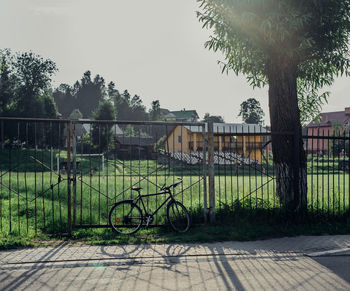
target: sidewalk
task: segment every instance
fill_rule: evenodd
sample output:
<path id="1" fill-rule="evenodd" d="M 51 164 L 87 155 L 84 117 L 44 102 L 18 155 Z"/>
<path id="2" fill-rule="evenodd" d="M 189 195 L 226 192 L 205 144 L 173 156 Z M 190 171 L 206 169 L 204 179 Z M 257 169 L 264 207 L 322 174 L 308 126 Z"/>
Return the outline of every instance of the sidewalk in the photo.
<path id="1" fill-rule="evenodd" d="M 304 236 L 245 242 L 225 242 L 194 244 L 169 244 L 94 246 L 72 246 L 66 241 L 55 247 L 46 247 L 0 251 L 0 289 L 28 289 L 32 290 L 65 289 L 78 289 L 91 290 L 95 288 L 100 289 L 134 290 L 143 289 L 166 290 L 192 289 L 196 290 L 265 289 L 298 289 L 302 290 L 309 289 L 327 290 L 332 289 L 345 290 L 350 288 L 350 282 L 346 272 L 350 274 L 350 251 L 350 235 L 338 236 Z M 343 249 L 344 256 L 334 257 L 336 249 Z M 327 259 L 320 257 L 324 253 L 333 256 Z M 308 258 L 308 254 L 317 254 Z"/>

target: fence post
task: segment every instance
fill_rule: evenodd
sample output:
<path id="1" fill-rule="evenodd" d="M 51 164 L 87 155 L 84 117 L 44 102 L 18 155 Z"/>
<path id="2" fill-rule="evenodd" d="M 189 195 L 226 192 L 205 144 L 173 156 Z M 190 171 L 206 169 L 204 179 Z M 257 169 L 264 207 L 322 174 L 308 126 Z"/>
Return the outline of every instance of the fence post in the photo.
<path id="1" fill-rule="evenodd" d="M 72 227 L 71 214 L 71 182 L 70 171 L 71 165 L 70 161 L 71 145 L 71 123 L 70 121 L 67 125 L 67 212 L 68 210 L 67 217 L 67 226 L 68 236 L 71 236 Z"/>
<path id="2" fill-rule="evenodd" d="M 207 166 L 208 168 L 207 159 L 207 148 L 206 143 L 207 145 L 206 125 L 205 124 L 202 128 L 203 145 L 202 149 L 203 157 L 202 163 L 203 161 L 203 202 L 204 206 L 203 207 L 204 223 L 207 224 L 208 220 L 208 212 L 207 193 Z"/>
<path id="3" fill-rule="evenodd" d="M 215 183 L 214 162 L 214 137 L 213 126 L 213 122 L 208 122 L 208 158 L 209 189 L 209 215 L 210 223 L 212 224 L 216 222 L 215 213 Z"/>

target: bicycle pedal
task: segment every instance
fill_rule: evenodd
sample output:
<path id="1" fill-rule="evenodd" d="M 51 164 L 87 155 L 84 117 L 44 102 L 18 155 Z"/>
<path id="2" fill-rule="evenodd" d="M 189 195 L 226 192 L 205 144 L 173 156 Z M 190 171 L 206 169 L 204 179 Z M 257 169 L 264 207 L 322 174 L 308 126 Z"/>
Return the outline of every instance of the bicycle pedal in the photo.
<path id="1" fill-rule="evenodd" d="M 151 216 L 147 216 L 146 219 L 146 227 L 145 225 L 146 229 L 153 221 L 153 217 Z"/>

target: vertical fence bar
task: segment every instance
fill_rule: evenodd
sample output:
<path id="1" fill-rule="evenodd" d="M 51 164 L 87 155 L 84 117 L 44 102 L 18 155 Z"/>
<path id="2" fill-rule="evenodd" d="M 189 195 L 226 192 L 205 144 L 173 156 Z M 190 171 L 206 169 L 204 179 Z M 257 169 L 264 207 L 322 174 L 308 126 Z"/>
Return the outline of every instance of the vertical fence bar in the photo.
<path id="1" fill-rule="evenodd" d="M 106 217 L 107 221 L 106 224 L 108 224 L 109 206 L 109 199 L 110 201 L 109 194 L 109 164 L 108 153 L 110 145 L 110 135 L 111 131 L 110 124 L 106 124 L 107 129 L 106 130 L 106 148 L 105 153 L 106 151 L 106 157 L 104 162 L 106 166 L 105 167 L 105 174 L 106 192 Z M 81 202 L 81 208 L 82 206 L 82 200 Z"/>
<path id="2" fill-rule="evenodd" d="M 342 154 L 343 160 L 342 159 L 343 163 L 343 212 L 345 212 L 346 203 L 345 199 L 346 191 L 346 181 L 345 177 L 346 169 L 346 164 L 345 160 L 346 154 L 346 128 L 343 132 L 343 156 Z M 339 169 L 339 165 L 338 163 L 338 167 Z M 349 170 L 350 172 L 350 169 Z"/>
<path id="3" fill-rule="evenodd" d="M 69 122 L 65 125 L 67 125 L 67 172 L 67 228 L 68 236 L 71 236 L 72 231 L 72 227 L 71 206 L 71 138 L 72 124 L 73 123 Z"/>
<path id="4" fill-rule="evenodd" d="M 348 216 L 350 216 L 350 127 L 348 130 L 348 151 L 347 156 L 348 158 L 346 168 L 347 168 L 349 173 L 348 176 Z M 345 151 L 346 153 L 346 150 Z"/>
<path id="5" fill-rule="evenodd" d="M 17 220 L 18 233 L 20 234 L 21 229 L 20 222 L 20 199 L 19 176 L 19 166 L 20 162 L 19 157 L 20 153 L 20 149 L 22 142 L 21 140 L 20 142 L 20 124 L 18 121 L 17 126 L 17 154 L 16 152 L 17 160 L 16 172 L 17 176 L 17 216 L 18 222 Z"/>
<path id="6" fill-rule="evenodd" d="M 317 216 L 319 213 L 319 193 L 319 158 L 320 144 L 320 140 L 321 139 L 317 138 L 316 153 L 316 196 L 317 206 L 316 204 L 317 212 Z M 319 137 L 320 135 L 319 126 L 317 129 L 317 136 Z"/>
<path id="7" fill-rule="evenodd" d="M 257 156 L 256 157 L 257 151 L 256 134 L 256 127 L 254 124 L 254 133 L 253 140 L 252 149 L 254 152 L 254 170 L 255 188 L 255 210 L 257 210 L 258 206 L 258 192 L 257 175 Z"/>
<path id="8" fill-rule="evenodd" d="M 35 210 L 34 208 L 35 230 L 35 234 L 37 234 L 37 163 L 35 163 L 34 168 L 34 180 L 35 178 L 34 185 L 34 204 Z M 34 123 L 34 148 L 35 146 L 34 155 L 35 159 L 37 159 L 37 147 L 38 149 L 37 142 L 37 123 Z"/>
<path id="9" fill-rule="evenodd" d="M 0 230 L 3 231 L 3 211 L 2 213 L 3 204 L 2 206 L 3 200 L 2 202 L 3 198 L 2 194 L 3 186 L 3 171 L 1 166 L 0 168 Z M 4 136 L 4 121 L 1 121 L 1 141 L 0 139 L 1 146 L 1 150 L 4 151 L 4 143 L 5 145 Z"/>
<path id="10" fill-rule="evenodd" d="M 333 170 L 332 181 L 333 179 L 332 186 L 333 186 L 332 190 L 333 194 L 332 201 L 332 214 L 334 217 L 335 211 L 335 162 L 337 147 L 337 141 L 338 143 L 337 136 L 337 128 L 334 132 L 333 146 L 332 149 L 332 166 Z M 329 148 L 329 142 L 328 144 L 328 150 Z"/>
<path id="11" fill-rule="evenodd" d="M 232 130 L 232 126 L 230 126 L 229 129 L 229 155 L 228 155 L 230 159 L 230 180 L 231 198 L 231 206 L 233 210 L 234 201 L 233 192 L 233 170 L 234 154 L 234 150 L 232 146 L 233 136 Z"/>
<path id="12" fill-rule="evenodd" d="M 57 190 L 58 198 L 59 214 L 60 226 L 60 230 L 61 234 L 63 232 L 62 219 L 62 207 L 61 202 L 60 187 L 60 183 L 62 178 L 61 175 L 60 167 L 59 162 L 57 163 L 58 181 Z M 61 151 L 61 123 L 59 123 L 58 126 L 58 161 L 60 161 Z M 63 126 L 64 128 L 64 123 Z"/>
<path id="13" fill-rule="evenodd" d="M 12 163 L 11 153 L 12 149 L 12 144 L 10 141 L 9 148 L 8 156 L 9 158 L 9 170 L 8 181 L 9 185 L 8 189 L 9 201 L 9 227 L 11 233 L 12 231 L 12 215 L 11 198 L 11 181 Z"/>
<path id="14" fill-rule="evenodd" d="M 239 207 L 240 205 L 239 200 L 240 202 L 240 196 L 239 177 L 239 173 L 240 161 L 241 163 L 242 157 L 242 155 L 239 155 L 238 146 L 238 134 L 237 136 L 238 129 L 236 125 L 235 128 L 235 143 L 236 153 L 235 158 L 236 156 L 235 162 L 236 180 L 237 198 L 236 197 L 237 201 Z M 236 159 L 240 157 L 241 159 L 241 160 L 239 161 Z"/>
<path id="15" fill-rule="evenodd" d="M 214 162 L 214 139 L 213 126 L 213 122 L 208 122 L 208 153 L 209 175 L 209 213 L 210 223 L 213 223 L 212 224 L 216 222 L 215 211 L 215 183 Z"/>
<path id="16" fill-rule="evenodd" d="M 83 163 L 81 158 L 80 160 L 80 168 L 79 166 L 80 172 L 80 225 L 84 224 L 83 223 L 83 186 L 84 188 L 83 181 Z M 82 135 L 80 141 L 81 146 L 80 153 L 85 156 L 84 147 L 84 139 L 85 139 L 82 132 Z M 81 124 L 81 130 L 83 130 L 83 124 Z M 86 197 L 85 195 L 84 198 Z M 77 181 L 76 182 L 77 184 Z"/>
<path id="17" fill-rule="evenodd" d="M 24 178 L 25 188 L 26 206 L 26 223 L 27 235 L 29 231 L 29 217 L 28 212 L 29 208 L 28 201 L 28 192 L 27 177 L 28 159 L 29 144 L 28 131 L 28 122 L 26 122 L 25 125 L 26 148 L 25 155 L 25 163 Z"/>
<path id="18" fill-rule="evenodd" d="M 314 190 L 314 128 L 312 128 L 311 143 L 311 208 L 312 216 L 314 213 L 314 194 L 313 196 Z"/>
<path id="19" fill-rule="evenodd" d="M 223 140 L 221 144 L 221 153 L 224 159 L 224 181 L 225 201 L 226 205 L 228 205 L 227 198 L 227 174 L 226 169 L 227 165 L 226 154 L 226 129 L 224 124 L 223 126 Z"/>
<path id="20" fill-rule="evenodd" d="M 75 227 L 76 223 L 76 210 L 77 206 L 76 187 L 77 165 L 77 153 L 76 148 L 77 144 L 76 139 L 76 125 L 75 123 L 71 123 L 72 125 L 72 133 L 71 131 L 72 137 L 72 144 L 73 164 L 73 224 Z"/>
<path id="21" fill-rule="evenodd" d="M 203 207 L 204 223 L 207 224 L 208 216 L 208 212 L 207 193 L 207 146 L 207 138 L 205 125 L 203 126 L 202 127 L 202 138 L 203 142 L 202 146 L 203 166 Z M 198 150 L 198 144 L 197 146 L 197 152 Z M 199 202 L 200 204 L 200 199 Z"/>
<path id="22" fill-rule="evenodd" d="M 329 177 L 330 171 L 330 166 L 329 161 L 331 157 L 332 153 L 332 152 L 329 147 L 329 128 L 327 131 L 327 149 L 328 153 L 327 166 L 327 174 L 328 172 L 327 179 L 327 207 L 326 211 L 328 216 L 329 216 L 329 206 L 330 200 L 329 202 L 330 192 L 330 181 Z M 323 156 L 322 165 L 322 211 L 325 211 L 324 207 L 325 201 L 323 200 L 325 200 L 323 192 L 324 184 L 323 182 L 324 178 L 324 169 L 323 164 L 324 158 Z M 322 150 L 324 150 L 324 139 L 325 141 L 324 129 L 322 132 L 322 138 L 323 136 L 322 143 Z"/>
<path id="23" fill-rule="evenodd" d="M 52 210 L 51 208 L 52 214 L 52 232 L 53 234 L 55 230 L 54 227 L 54 191 L 53 187 L 52 174 L 54 170 L 53 161 L 53 127 L 52 122 L 49 123 L 50 133 L 50 173 L 50 178 L 51 198 L 51 202 Z"/>
<path id="24" fill-rule="evenodd" d="M 89 150 L 89 219 L 91 225 L 92 223 L 92 186 L 92 182 L 94 170 L 92 166 L 92 143 L 92 125 L 90 122 L 89 131 L 89 139 L 90 143 Z"/>
<path id="25" fill-rule="evenodd" d="M 99 155 L 97 156 L 98 158 L 98 224 L 100 224 L 101 214 L 101 163 L 100 159 L 101 155 L 101 125 L 99 122 L 98 127 L 98 150 L 97 150 Z"/>

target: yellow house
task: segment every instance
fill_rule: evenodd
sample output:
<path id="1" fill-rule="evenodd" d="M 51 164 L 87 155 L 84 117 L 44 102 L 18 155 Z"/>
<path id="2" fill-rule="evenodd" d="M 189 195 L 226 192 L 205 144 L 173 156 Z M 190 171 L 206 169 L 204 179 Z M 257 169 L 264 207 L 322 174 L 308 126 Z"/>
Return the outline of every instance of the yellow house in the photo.
<path id="1" fill-rule="evenodd" d="M 219 152 L 233 152 L 251 160 L 262 162 L 262 153 L 265 148 L 267 130 L 261 126 L 256 124 L 246 124 L 224 123 L 214 123 L 214 151 Z M 199 152 L 203 150 L 203 136 L 207 134 L 207 125 L 203 132 L 203 127 L 199 126 L 188 126 L 178 125 L 168 134 L 165 145 L 165 150 L 172 153 L 181 152 L 188 153 L 195 152 Z"/>

